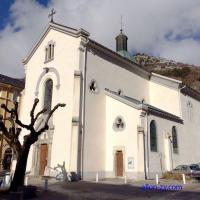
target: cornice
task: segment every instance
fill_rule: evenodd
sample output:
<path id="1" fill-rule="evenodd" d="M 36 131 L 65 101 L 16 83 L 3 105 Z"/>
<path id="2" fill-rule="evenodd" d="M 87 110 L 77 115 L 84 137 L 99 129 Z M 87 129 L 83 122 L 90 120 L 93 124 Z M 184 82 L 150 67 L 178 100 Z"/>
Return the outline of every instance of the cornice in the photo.
<path id="1" fill-rule="evenodd" d="M 180 90 L 182 94 L 187 95 L 198 101 L 200 101 L 200 93 L 193 89 L 187 86 L 184 87 L 180 89 Z"/>
<path id="2" fill-rule="evenodd" d="M 88 40 L 87 46 L 88 50 L 92 52 L 92 53 L 97 55 L 121 67 L 144 78 L 148 80 L 150 79 L 150 73 L 143 68 L 141 66 L 134 62 L 126 58 L 125 58 L 117 53 L 102 45 L 90 39 Z"/>
<path id="3" fill-rule="evenodd" d="M 105 91 L 106 95 L 111 97 L 121 102 L 138 110 L 141 110 L 146 112 L 147 114 L 152 115 L 165 119 L 179 123 L 183 124 L 183 120 L 179 117 L 173 114 L 160 109 L 156 107 L 152 106 L 148 104 L 143 104 L 141 101 L 134 99 L 133 98 L 121 95 L 118 95 L 117 92 L 112 91 L 106 88 L 105 87 Z"/>
<path id="4" fill-rule="evenodd" d="M 151 73 L 151 77 L 150 81 L 153 82 L 158 83 L 158 84 L 166 86 L 171 88 L 178 89 L 179 89 L 182 84 L 182 81 L 181 81 L 174 79 L 164 76 L 160 75 L 161 74 Z"/>
<path id="5" fill-rule="evenodd" d="M 79 37 L 88 38 L 90 34 L 85 30 L 81 28 L 82 29 L 76 29 L 65 26 L 62 25 L 54 22 L 50 22 L 47 27 L 38 40 L 28 54 L 28 55 L 22 62 L 24 65 L 28 63 L 28 62 L 31 58 L 44 39 L 46 36 L 50 31 L 51 30 L 55 30 L 60 32 L 71 36 L 77 38 Z"/>

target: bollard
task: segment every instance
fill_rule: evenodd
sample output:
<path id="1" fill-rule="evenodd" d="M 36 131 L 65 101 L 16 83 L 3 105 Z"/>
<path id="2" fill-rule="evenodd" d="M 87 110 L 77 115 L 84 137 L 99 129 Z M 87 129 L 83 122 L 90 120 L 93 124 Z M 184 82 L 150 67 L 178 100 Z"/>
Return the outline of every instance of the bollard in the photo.
<path id="1" fill-rule="evenodd" d="M 45 191 L 49 190 L 48 189 L 48 180 L 49 179 L 45 178 Z"/>
<path id="2" fill-rule="evenodd" d="M 24 183 L 26 187 L 28 184 L 28 176 L 25 176 L 25 180 Z"/>
<path id="3" fill-rule="evenodd" d="M 125 173 L 124 179 L 124 183 L 127 184 L 127 177 Z"/>
<path id="4" fill-rule="evenodd" d="M 185 174 L 182 174 L 183 182 L 183 184 L 186 184 L 186 179 Z"/>
<path id="5" fill-rule="evenodd" d="M 156 183 L 158 186 L 159 182 L 159 178 L 157 173 L 156 175 Z"/>
<path id="6" fill-rule="evenodd" d="M 97 172 L 96 174 L 96 182 L 97 184 L 99 180 L 99 176 Z"/>
<path id="7" fill-rule="evenodd" d="M 11 174 L 8 172 L 7 172 L 4 177 L 4 186 L 7 186 L 5 187 L 9 186 L 9 185 L 11 181 Z"/>

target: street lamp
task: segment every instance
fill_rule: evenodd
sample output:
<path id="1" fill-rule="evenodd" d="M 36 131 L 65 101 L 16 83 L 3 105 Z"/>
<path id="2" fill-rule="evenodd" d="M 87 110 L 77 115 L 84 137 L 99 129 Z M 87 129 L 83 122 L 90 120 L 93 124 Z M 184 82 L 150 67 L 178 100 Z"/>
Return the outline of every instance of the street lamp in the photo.
<path id="1" fill-rule="evenodd" d="M 2 160 L 3 146 L 3 134 L 1 130 L 0 131 L 0 171 L 2 168 L 2 162 L 3 158 Z"/>

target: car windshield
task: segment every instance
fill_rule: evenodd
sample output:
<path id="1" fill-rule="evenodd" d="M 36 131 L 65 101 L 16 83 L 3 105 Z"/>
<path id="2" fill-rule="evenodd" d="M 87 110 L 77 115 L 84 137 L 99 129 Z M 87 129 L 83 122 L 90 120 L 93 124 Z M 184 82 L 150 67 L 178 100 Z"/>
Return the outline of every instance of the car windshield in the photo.
<path id="1" fill-rule="evenodd" d="M 190 165 L 190 169 L 193 170 L 195 170 L 200 171 L 200 167 L 197 165 Z"/>
<path id="2" fill-rule="evenodd" d="M 178 166 L 173 170 L 181 170 L 182 166 L 180 165 Z"/>

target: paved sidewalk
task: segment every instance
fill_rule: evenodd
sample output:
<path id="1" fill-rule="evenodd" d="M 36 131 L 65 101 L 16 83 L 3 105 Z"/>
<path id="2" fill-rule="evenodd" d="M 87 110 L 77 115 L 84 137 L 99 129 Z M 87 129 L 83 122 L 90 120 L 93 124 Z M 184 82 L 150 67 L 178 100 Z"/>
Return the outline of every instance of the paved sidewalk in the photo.
<path id="1" fill-rule="evenodd" d="M 50 200 L 70 199 L 71 200 L 136 200 L 147 199 L 152 200 L 156 199 L 161 200 L 171 200 L 186 199 L 195 200 L 200 199 L 200 184 L 195 184 L 189 183 L 183 186 L 183 191 L 158 191 L 160 190 L 146 191 L 142 190 L 142 184 L 155 184 L 155 181 L 139 181 L 129 184 L 120 184 L 120 181 L 115 181 L 115 184 L 108 184 L 105 179 L 105 183 L 83 182 L 84 181 L 77 182 L 67 183 L 57 183 L 49 185 L 49 191 L 46 192 L 42 190 L 40 192 L 37 199 Z M 162 181 L 162 185 L 170 185 L 169 181 Z M 173 183 L 174 185 L 178 183 Z"/>
<path id="2" fill-rule="evenodd" d="M 129 181 L 128 179 L 128 184 L 124 184 L 124 180 L 120 179 L 119 180 L 115 179 L 116 180 L 107 179 L 109 180 L 104 180 L 100 183 L 90 182 L 86 182 L 82 181 L 69 183 L 70 182 L 56 182 L 53 180 L 50 181 L 48 191 L 44 191 L 44 180 L 36 181 L 37 180 L 32 181 L 38 186 L 38 193 L 37 197 L 32 200 L 140 200 L 144 199 L 153 200 L 184 200 L 188 199 L 192 200 L 196 200 L 200 199 L 200 183 L 193 183 L 189 182 L 185 185 L 183 185 L 183 191 L 161 191 L 159 190 L 145 191 L 142 189 L 142 185 L 147 184 L 155 184 L 155 180 L 141 181 Z M 167 185 L 176 184 L 180 185 L 181 183 L 178 181 L 173 182 L 164 180 L 160 180 L 162 185 Z M 1 198 L 0 194 L 0 199 L 6 200 L 6 198 Z"/>

